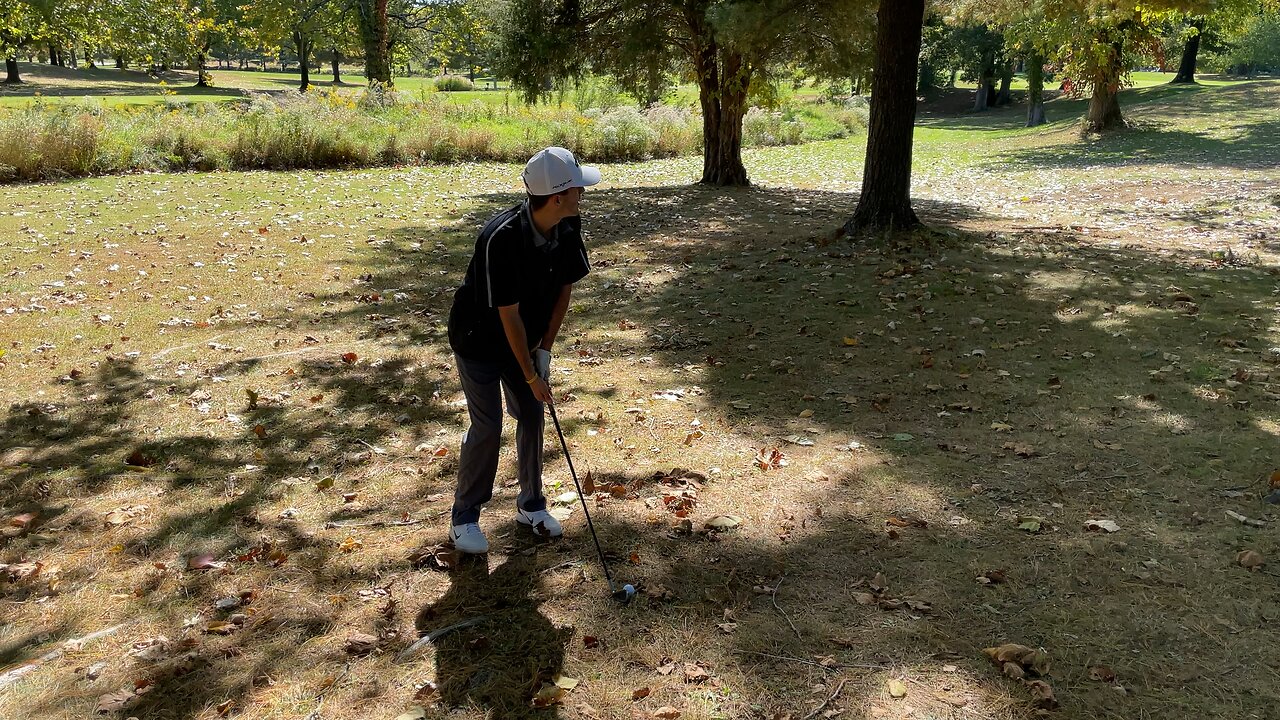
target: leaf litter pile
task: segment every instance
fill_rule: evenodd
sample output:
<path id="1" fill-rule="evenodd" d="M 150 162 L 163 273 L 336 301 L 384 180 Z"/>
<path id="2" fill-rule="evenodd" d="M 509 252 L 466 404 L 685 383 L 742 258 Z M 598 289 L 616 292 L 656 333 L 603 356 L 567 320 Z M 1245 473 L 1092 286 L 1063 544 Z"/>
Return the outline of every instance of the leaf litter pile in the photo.
<path id="1" fill-rule="evenodd" d="M 146 176 L 14 189 L 1 221 L 4 426 L 0 446 L 5 525 L 0 553 L 0 717 L 193 718 L 639 717 L 664 718 L 1267 716 L 1277 699 L 1276 507 L 1280 503 L 1277 212 L 1251 171 L 1221 167 L 1185 183 L 1079 181 L 1068 195 L 1089 205 L 1057 205 L 1048 189 L 1029 206 L 1010 200 L 1051 182 L 1037 170 L 975 179 L 942 167 L 923 171 L 922 215 L 940 232 L 911 237 L 915 250 L 830 239 L 854 199 L 822 178 L 795 178 L 792 168 L 826 149 L 833 176 L 856 164 L 848 143 L 753 152 L 748 161 L 764 188 L 724 192 L 686 186 L 690 161 L 654 162 L 587 196 L 593 275 L 578 290 L 553 365 L 553 383 L 576 467 L 615 575 L 641 591 L 626 608 L 610 602 L 562 455 L 548 442 L 547 495 L 567 529 L 563 541 L 537 543 L 512 523 L 514 460 L 506 444 L 493 503 L 481 521 L 494 547 L 488 558 L 461 557 L 443 542 L 465 412 L 444 334 L 448 306 L 478 223 L 511 196 L 510 167 L 475 166 L 391 172 Z M 1119 227 L 1110 207 L 1136 206 L 1200 202 L 1200 214 L 1135 214 Z M 1236 200 L 1227 208 L 1208 199 L 1226 189 Z"/>

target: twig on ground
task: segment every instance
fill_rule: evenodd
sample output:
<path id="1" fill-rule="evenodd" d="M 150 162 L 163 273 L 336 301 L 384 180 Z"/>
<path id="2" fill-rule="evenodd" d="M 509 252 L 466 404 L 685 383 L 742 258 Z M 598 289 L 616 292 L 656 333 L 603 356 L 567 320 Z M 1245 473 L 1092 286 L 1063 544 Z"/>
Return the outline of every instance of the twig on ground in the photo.
<path id="1" fill-rule="evenodd" d="M 781 609 L 776 600 L 777 591 L 785 577 L 785 572 L 779 578 L 773 589 L 772 598 L 772 603 L 775 608 L 786 620 L 797 637 L 798 639 L 802 639 L 798 630 L 787 614 Z"/>
<path id="2" fill-rule="evenodd" d="M 311 352 L 321 349 L 327 346 L 313 346 L 307 348 L 277 353 L 268 354 L 235 360 L 228 364 L 243 364 L 268 359 L 293 355 Z"/>
<path id="3" fill-rule="evenodd" d="M 133 622 L 129 621 L 91 633 L 80 638 L 73 638 L 66 641 L 59 647 L 44 654 L 30 662 L 0 674 L 0 689 L 15 682 L 25 675 L 39 668 L 42 664 L 58 658 L 68 651 L 77 651 L 83 648 L 85 644 L 102 637 L 112 634 Z"/>
<path id="4" fill-rule="evenodd" d="M 873 670 L 883 670 L 888 669 L 883 665 L 870 664 L 862 663 L 840 663 L 834 667 L 825 665 L 818 662 L 806 659 L 747 650 L 736 650 L 735 652 L 810 665 L 821 668 L 826 671 L 834 672 L 844 668 L 853 668 Z"/>
<path id="5" fill-rule="evenodd" d="M 480 616 L 433 631 L 422 637 L 396 656 L 395 662 L 402 662 L 417 654 L 422 648 L 453 632 L 485 622 L 488 617 Z"/>
<path id="6" fill-rule="evenodd" d="M 358 523 L 343 523 L 332 521 L 327 521 L 324 526 L 325 529 L 368 527 L 395 526 L 406 526 L 420 524 L 430 518 L 417 518 L 419 519 L 401 520 L 380 520 Z"/>
<path id="7" fill-rule="evenodd" d="M 841 679 L 834 691 L 827 699 L 804 718 L 804 720 L 811 720 L 838 696 L 842 690 L 847 680 Z"/>

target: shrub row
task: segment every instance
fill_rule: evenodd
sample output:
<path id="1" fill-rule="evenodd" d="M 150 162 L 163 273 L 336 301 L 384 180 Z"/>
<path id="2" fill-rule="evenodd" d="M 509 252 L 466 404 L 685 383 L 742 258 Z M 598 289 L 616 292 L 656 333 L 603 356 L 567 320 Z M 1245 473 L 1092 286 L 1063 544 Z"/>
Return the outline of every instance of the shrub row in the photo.
<path id="1" fill-rule="evenodd" d="M 594 161 L 632 161 L 700 153 L 702 141 L 701 117 L 687 109 L 658 105 L 642 110 L 627 106 L 581 112 L 543 107 L 507 109 L 479 102 L 463 104 L 432 97 L 388 98 L 384 93 L 366 92 L 355 98 L 327 92 L 258 96 L 242 102 L 181 104 L 171 100 L 163 105 L 108 108 L 96 103 L 54 104 L 41 102 L 0 114 L 0 181 L 35 180 L 137 171 L 330 168 L 473 161 L 522 162 L 543 146 L 558 144 Z M 857 117 L 840 117 L 840 111 L 805 117 L 752 109 L 744 121 L 745 146 L 781 145 L 848 134 L 866 123 Z"/>

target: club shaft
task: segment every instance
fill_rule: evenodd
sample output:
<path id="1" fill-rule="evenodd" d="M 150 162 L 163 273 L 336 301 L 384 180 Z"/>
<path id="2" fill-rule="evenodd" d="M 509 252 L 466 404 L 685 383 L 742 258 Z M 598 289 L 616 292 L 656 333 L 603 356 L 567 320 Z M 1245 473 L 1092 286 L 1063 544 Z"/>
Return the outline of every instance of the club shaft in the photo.
<path id="1" fill-rule="evenodd" d="M 566 441 L 562 431 L 554 405 L 548 402 L 548 407 L 564 453 L 576 489 L 581 502 L 589 529 L 594 541 L 603 570 L 611 592 L 614 591 L 614 585 L 609 568 L 594 527 L 582 488 L 576 475 Z"/>

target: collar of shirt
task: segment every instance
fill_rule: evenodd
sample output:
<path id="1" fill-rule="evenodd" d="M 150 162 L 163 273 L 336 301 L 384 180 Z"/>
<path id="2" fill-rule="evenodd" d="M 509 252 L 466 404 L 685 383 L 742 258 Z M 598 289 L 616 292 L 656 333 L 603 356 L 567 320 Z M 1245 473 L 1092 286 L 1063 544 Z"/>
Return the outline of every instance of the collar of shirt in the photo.
<path id="1" fill-rule="evenodd" d="M 527 200 L 521 204 L 521 221 L 526 225 L 529 234 L 532 238 L 534 247 L 546 251 L 552 251 L 556 249 L 558 245 L 557 239 L 558 231 L 558 227 L 553 229 L 552 236 L 549 238 L 544 237 L 538 230 L 532 219 L 532 211 Z"/>

